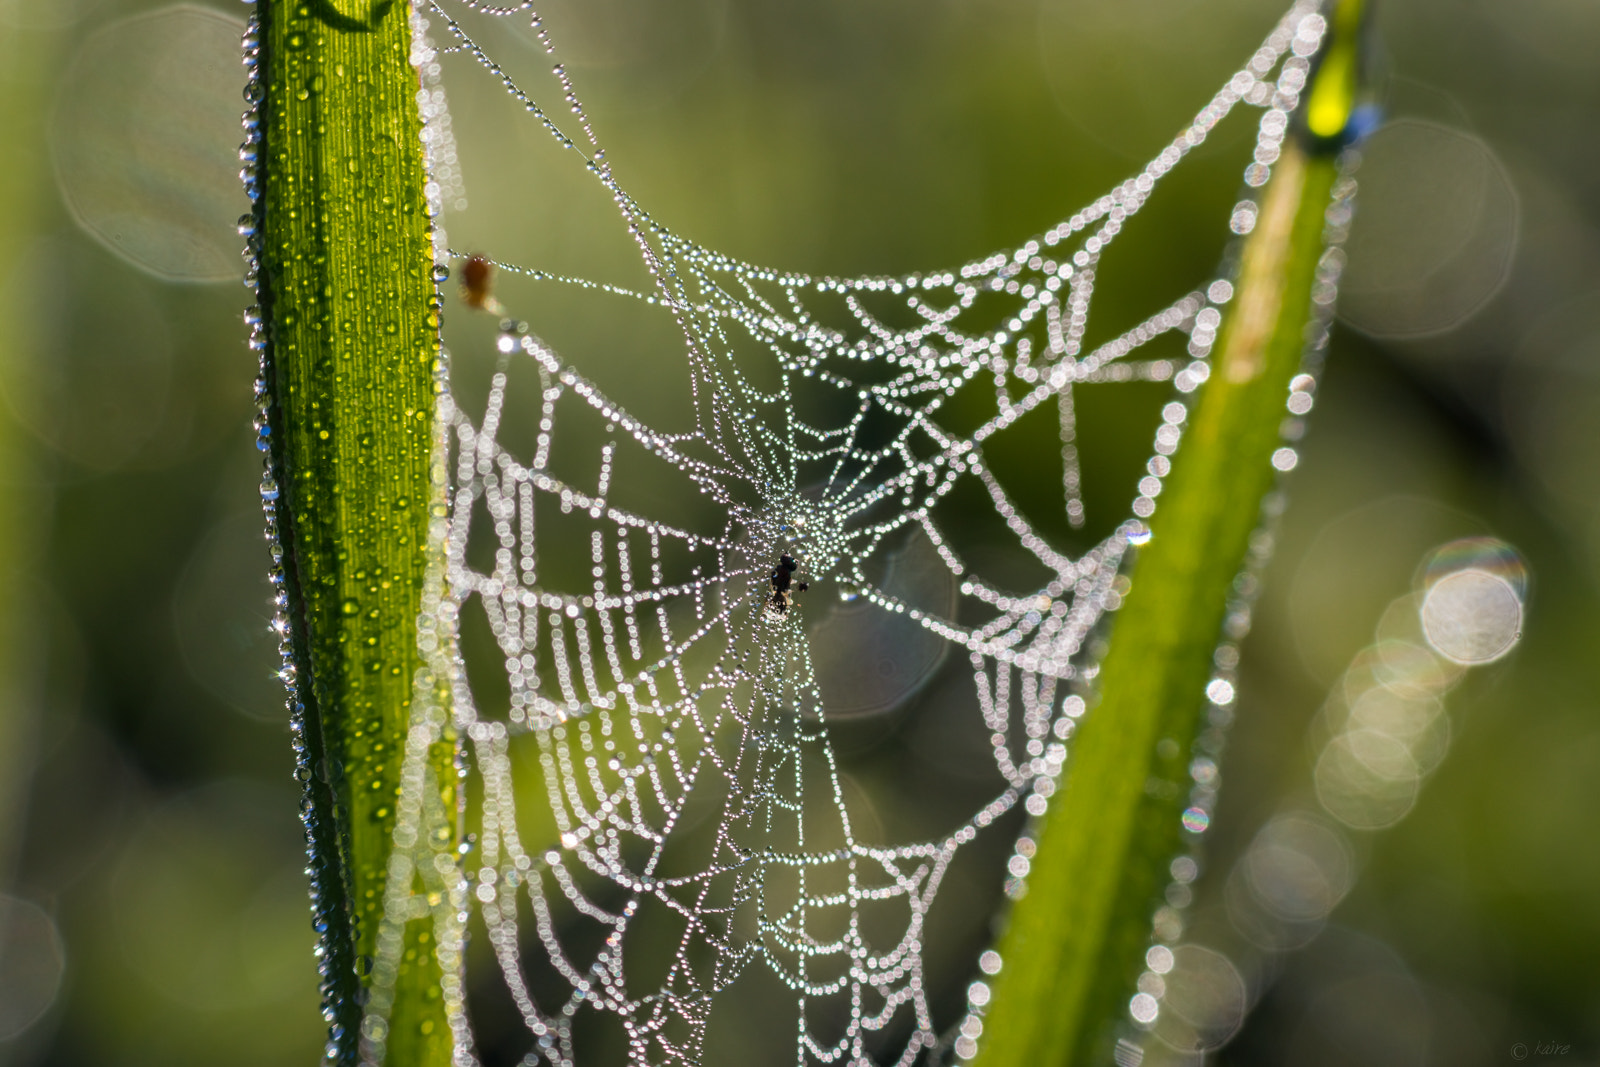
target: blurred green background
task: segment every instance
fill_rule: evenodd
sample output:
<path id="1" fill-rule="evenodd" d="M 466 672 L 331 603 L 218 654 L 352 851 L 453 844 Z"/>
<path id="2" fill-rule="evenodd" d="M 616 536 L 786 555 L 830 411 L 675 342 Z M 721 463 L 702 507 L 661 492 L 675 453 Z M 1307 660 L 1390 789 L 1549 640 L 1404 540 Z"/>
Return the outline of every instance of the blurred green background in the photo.
<path id="1" fill-rule="evenodd" d="M 1591 133 L 1599 106 L 1600 7 L 1586 0 L 1394 0 L 1379 7 L 1381 87 L 1392 121 L 1370 144 L 1336 336 L 1246 656 L 1221 801 L 1190 921 L 1190 937 L 1233 956 L 1255 1009 L 1215 1063 L 1471 1065 L 1542 1059 L 1600 1063 L 1600 845 L 1593 825 L 1600 806 L 1600 597 L 1600 147 Z M 0 760 L 0 1064 L 310 1064 L 322 1047 L 285 712 L 276 680 L 249 413 L 254 364 L 243 344 L 238 165 L 242 4 L 161 5 L 119 0 L 0 0 Z M 749 261 L 835 274 L 952 267 L 1040 231 L 1137 169 L 1248 56 L 1281 11 L 1264 0 L 562 0 L 541 9 L 627 189 L 677 231 Z M 1354 886 L 1303 949 L 1267 952 L 1229 901 L 1230 869 L 1273 815 L 1312 810 L 1319 709 L 1436 544 L 1486 534 L 1516 545 L 1533 576 L 1522 645 L 1450 693 L 1451 749 L 1404 820 L 1383 832 L 1345 834 Z M 449 80 L 469 207 L 445 218 L 454 244 L 543 268 L 636 283 L 633 252 L 587 176 L 485 78 Z M 1205 278 L 1220 255 L 1251 132 L 1237 121 L 1206 142 L 1109 256 L 1095 314 L 1128 323 Z M 642 340 L 595 306 L 506 287 L 548 338 L 618 368 L 673 367 L 669 338 Z M 487 39 L 515 71 L 546 68 L 529 36 L 504 26 Z M 1087 470 L 1128 460 L 1110 447 Z"/>

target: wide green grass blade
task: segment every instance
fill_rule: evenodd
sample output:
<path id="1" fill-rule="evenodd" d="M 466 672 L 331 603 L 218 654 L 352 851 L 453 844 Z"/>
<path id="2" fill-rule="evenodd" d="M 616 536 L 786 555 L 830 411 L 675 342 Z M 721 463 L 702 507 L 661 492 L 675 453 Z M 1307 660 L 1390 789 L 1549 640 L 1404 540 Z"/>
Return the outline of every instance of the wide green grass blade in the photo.
<path id="1" fill-rule="evenodd" d="M 350 0 L 265 0 L 259 5 L 261 117 L 257 219 L 267 421 L 298 704 L 319 920 L 326 925 L 322 950 L 333 1059 L 353 1063 L 362 999 L 359 986 L 375 958 L 414 676 L 422 664 L 416 641 L 430 503 L 429 462 L 439 341 L 430 229 L 408 5 Z M 449 1063 L 451 1041 L 428 924 L 419 920 L 407 927 L 387 1039 L 388 1063 L 410 1065 Z M 446 806 L 455 808 L 452 746 L 442 742 L 432 754 Z"/>
<path id="2" fill-rule="evenodd" d="M 1270 456 L 1279 447 L 1289 383 L 1301 364 L 1324 241 L 1325 217 L 1339 169 L 1328 138 L 1311 131 L 1321 148 L 1310 151 L 1291 138 L 1263 195 L 1257 226 L 1245 245 L 1233 303 L 1221 329 L 1211 379 L 1203 386 L 1151 527 L 1152 542 L 1140 549 L 1126 606 L 1119 612 L 1098 684 L 1104 698 L 1086 719 L 1073 746 L 1066 779 L 1044 816 L 1026 897 L 1015 906 L 998 948 L 1004 965 L 995 979 L 977 1062 L 982 1067 L 1110 1064 L 1115 1027 L 1135 990 L 1169 861 L 1181 848 L 1180 810 L 1189 791 L 1188 754 L 1202 724 L 1203 697 L 1231 589 L 1275 476 Z M 1343 83 L 1331 90 L 1314 80 L 1305 95 L 1325 108 L 1343 108 L 1333 134 L 1343 134 L 1353 106 L 1361 3 L 1345 1 L 1336 12 L 1320 70 Z"/>

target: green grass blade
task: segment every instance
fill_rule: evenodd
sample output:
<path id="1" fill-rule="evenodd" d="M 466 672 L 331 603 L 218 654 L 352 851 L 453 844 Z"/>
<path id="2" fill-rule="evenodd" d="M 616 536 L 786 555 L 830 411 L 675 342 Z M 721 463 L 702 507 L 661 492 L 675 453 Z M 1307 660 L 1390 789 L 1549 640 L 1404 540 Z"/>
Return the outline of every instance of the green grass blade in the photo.
<path id="1" fill-rule="evenodd" d="M 416 625 L 424 576 L 438 323 L 417 91 L 407 4 L 345 0 L 265 0 L 261 3 L 259 219 L 260 301 L 265 331 L 264 374 L 283 570 L 308 781 L 308 823 L 324 938 L 325 991 L 336 1061 L 353 1062 L 362 1000 L 358 984 L 375 957 L 414 676 L 421 666 Z M 424 921 L 408 926 L 387 1039 L 389 1064 L 420 1065 L 449 1062 L 450 1036 L 440 996 L 440 973 Z M 452 754 L 446 742 L 432 754 L 447 807 L 454 808 Z"/>
<path id="2" fill-rule="evenodd" d="M 1290 140 L 1264 193 L 1257 226 L 1245 244 L 1234 302 L 1221 330 L 1211 380 L 1203 387 L 1151 528 L 1153 540 L 1140 551 L 1126 605 L 1118 616 L 1098 684 L 1105 697 L 1087 718 L 1073 746 L 1065 782 L 1045 814 L 1027 896 L 1015 906 L 999 947 L 1004 967 L 996 979 L 977 1061 L 982 1067 L 1109 1064 L 1114 1025 L 1124 1017 L 1140 971 L 1169 861 L 1181 848 L 1180 812 L 1190 784 L 1187 768 L 1229 594 L 1275 476 L 1270 457 L 1279 446 L 1288 383 L 1301 365 L 1337 164 L 1329 151 L 1309 151 Z M 1357 47 L 1336 14 L 1329 55 Z M 1345 79 L 1356 63 L 1347 55 L 1324 68 Z M 1348 119 L 1355 95 L 1340 92 Z"/>

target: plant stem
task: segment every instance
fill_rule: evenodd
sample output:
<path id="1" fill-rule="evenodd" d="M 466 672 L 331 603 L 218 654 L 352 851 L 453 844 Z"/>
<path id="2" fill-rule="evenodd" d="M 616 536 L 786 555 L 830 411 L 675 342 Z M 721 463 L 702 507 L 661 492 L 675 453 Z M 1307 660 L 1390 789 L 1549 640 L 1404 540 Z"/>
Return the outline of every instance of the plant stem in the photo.
<path id="1" fill-rule="evenodd" d="M 284 583 L 308 785 L 307 820 L 320 913 L 332 1060 L 353 1063 L 363 995 L 357 984 L 375 956 L 415 674 L 422 665 L 417 639 L 430 496 L 429 463 L 439 342 L 429 218 L 408 5 L 354 0 L 261 0 L 260 302 L 266 340 L 263 365 Z M 440 996 L 441 975 L 425 921 L 409 924 L 389 1022 L 388 1063 L 409 1065 L 449 1063 L 451 1038 Z M 454 809 L 453 745 L 447 739 L 431 754 L 444 804 Z"/>
<path id="2" fill-rule="evenodd" d="M 1100 673 L 1101 704 L 1087 718 L 1073 747 L 1066 781 L 1044 817 L 1027 896 L 1015 906 L 999 949 L 1005 967 L 995 981 L 978 1062 L 985 1067 L 1110 1063 L 1114 1024 L 1124 1017 L 1143 959 L 1168 860 L 1181 849 L 1179 811 L 1189 788 L 1188 753 L 1201 723 L 1204 692 L 1231 587 L 1276 474 L 1269 458 L 1278 446 L 1288 383 L 1301 365 L 1329 203 L 1338 168 L 1327 143 L 1311 151 L 1289 140 L 1263 196 L 1257 226 L 1245 244 L 1234 302 L 1220 333 L 1214 372 L 1201 392 L 1180 454 L 1151 523 L 1152 541 L 1139 552 L 1132 591 L 1115 624 L 1111 647 Z M 1356 68 L 1353 60 L 1328 67 L 1340 79 Z M 1331 48 L 1355 48 L 1349 37 L 1334 33 Z M 1353 106 L 1353 94 L 1345 93 L 1345 117 Z"/>

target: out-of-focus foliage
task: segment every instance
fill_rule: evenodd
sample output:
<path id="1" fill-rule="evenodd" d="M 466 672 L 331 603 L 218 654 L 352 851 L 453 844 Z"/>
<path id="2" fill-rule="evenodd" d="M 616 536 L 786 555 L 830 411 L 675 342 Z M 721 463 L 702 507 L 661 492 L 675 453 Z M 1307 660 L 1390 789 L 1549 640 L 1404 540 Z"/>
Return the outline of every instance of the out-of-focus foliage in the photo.
<path id="1" fill-rule="evenodd" d="M 1233 862 L 1275 813 L 1310 807 L 1315 724 L 1329 692 L 1434 545 L 1488 533 L 1519 546 L 1532 571 L 1528 621 L 1519 650 L 1452 693 L 1450 749 L 1404 822 L 1358 839 L 1347 863 L 1354 886 L 1311 946 L 1243 977 L 1256 1006 L 1221 1063 L 1493 1064 L 1544 1041 L 1571 1045 L 1566 1064 L 1600 1058 L 1600 985 L 1592 978 L 1600 868 L 1590 814 L 1600 806 L 1600 723 L 1594 712 L 1600 500 L 1600 149 L 1588 134 L 1600 97 L 1591 69 L 1600 8 L 1551 0 L 1514 4 L 1419 0 L 1378 8 L 1391 126 L 1374 137 L 1345 289 L 1348 326 L 1337 331 L 1244 663 L 1238 713 L 1189 936 L 1224 949 L 1242 940 L 1225 898 Z M 148 101 L 127 88 L 84 105 L 72 89 L 96 33 L 161 6 L 124 0 L 0 0 L 0 142 L 8 178 L 40 195 L 6 204 L 0 276 L 6 323 L 0 390 L 19 445 L 0 482 L 4 525 L 25 517 L 42 545 L 35 557 L 3 548 L 33 593 L 0 606 L 23 615 L 0 629 L 38 676 L 37 694 L 5 705 L 8 766 L 0 891 L 38 906 L 60 936 L 5 935 L 34 948 L 29 993 L 50 1005 L 32 1026 L 0 1041 L 0 1063 L 310 1063 L 322 1046 L 285 717 L 273 685 L 264 572 L 240 286 L 163 281 L 85 230 L 60 169 L 93 129 L 138 129 L 173 152 L 196 140 L 200 119 L 107 121 Z M 818 271 L 905 270 L 956 263 L 1040 229 L 1122 178 L 1190 114 L 1279 12 L 1265 1 L 820 2 L 551 3 L 544 12 L 628 187 L 678 230 L 744 258 Z M 606 279 L 633 268 L 609 209 L 494 85 L 481 81 L 452 96 L 472 207 L 449 220 L 453 243 Z M 1119 244 L 1123 276 L 1172 291 L 1206 274 L 1222 247 L 1216 221 L 1239 189 L 1238 131 L 1216 138 Z M 537 295 L 522 302 L 551 341 L 635 354 L 617 322 Z M 145 185 L 126 202 L 172 226 L 206 215 Z M 1107 326 L 1135 311 L 1132 286 L 1098 293 Z M 196 161 L 233 151 L 235 128 L 217 131 Z"/>

